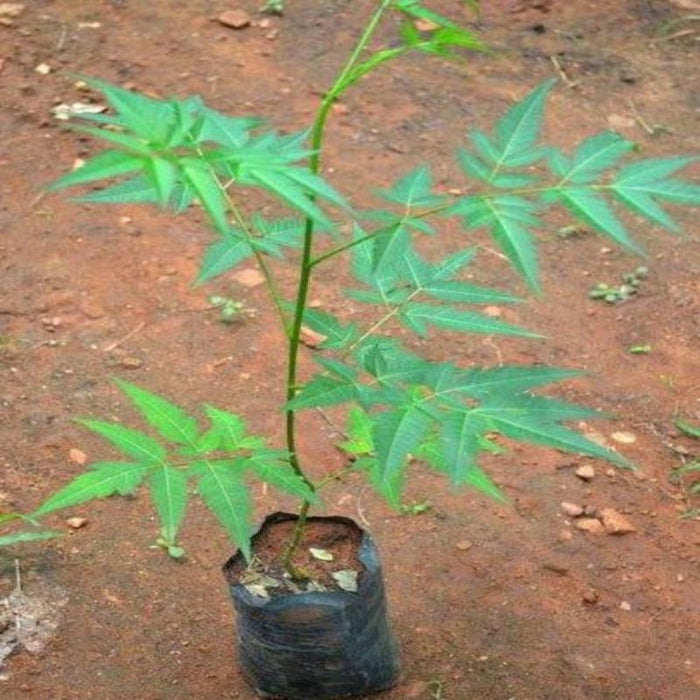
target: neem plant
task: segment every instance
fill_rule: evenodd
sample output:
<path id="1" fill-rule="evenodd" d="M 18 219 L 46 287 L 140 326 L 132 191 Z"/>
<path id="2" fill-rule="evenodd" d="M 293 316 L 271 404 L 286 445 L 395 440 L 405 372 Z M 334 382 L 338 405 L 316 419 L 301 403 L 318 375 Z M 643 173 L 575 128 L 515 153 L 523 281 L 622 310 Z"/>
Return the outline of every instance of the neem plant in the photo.
<path id="1" fill-rule="evenodd" d="M 89 85 L 102 91 L 114 111 L 111 115 L 80 115 L 98 125 L 72 125 L 73 129 L 107 141 L 110 147 L 55 183 L 54 189 L 117 178 L 123 180 L 83 196 L 79 201 L 123 203 L 150 202 L 180 214 L 197 202 L 206 214 L 217 239 L 205 250 L 197 282 L 203 283 L 253 257 L 263 273 L 287 343 L 286 446 L 273 448 L 260 436 L 249 434 L 240 414 L 206 405 L 207 428 L 170 401 L 132 384 L 117 382 L 158 436 L 97 419 L 79 421 L 124 453 L 128 460 L 99 462 L 41 504 L 32 517 L 114 494 L 130 494 L 147 484 L 160 519 L 160 544 L 174 557 L 183 554 L 178 538 L 191 484 L 247 558 L 251 557 L 252 510 L 248 487 L 251 478 L 264 481 L 300 498 L 299 519 L 283 560 L 290 577 L 304 578 L 292 561 L 310 509 L 322 484 L 311 480 L 296 445 L 298 411 L 341 405 L 350 406 L 347 451 L 356 457 L 350 468 L 365 474 L 375 489 L 394 507 L 399 507 L 410 455 L 446 475 L 453 484 L 471 486 L 499 499 L 502 493 L 478 465 L 478 454 L 495 450 L 494 435 L 606 459 L 625 467 L 626 459 L 564 426 L 567 420 L 596 417 L 592 410 L 532 393 L 532 389 L 577 375 L 575 370 L 541 366 L 466 367 L 423 359 L 390 335 L 398 324 L 424 338 L 431 327 L 461 332 L 536 337 L 534 333 L 481 314 L 470 307 L 517 301 L 510 293 L 465 283 L 463 273 L 473 261 L 477 248 L 464 248 L 435 263 L 420 254 L 415 238 L 433 235 L 441 217 L 459 217 L 467 233 L 485 228 L 532 291 L 540 290 L 534 230 L 543 227 L 539 213 L 556 204 L 627 249 L 639 252 L 608 200 L 613 199 L 636 214 L 675 232 L 677 226 L 659 203 L 700 204 L 700 188 L 671 177 L 694 158 L 675 157 L 620 164 L 636 145 L 610 131 L 587 138 L 569 155 L 538 142 L 545 100 L 554 82 L 542 84 L 505 113 L 491 133 L 472 130 L 470 147 L 457 151 L 458 162 L 470 180 L 470 194 L 455 198 L 434 192 L 429 167 L 419 167 L 379 193 L 385 208 L 358 212 L 319 174 L 324 132 L 330 108 L 356 82 L 384 62 L 414 50 L 445 57 L 484 48 L 473 35 L 413 0 L 382 0 L 374 12 L 350 58 L 323 99 L 310 131 L 282 135 L 253 118 L 224 116 L 196 98 L 155 100 L 93 79 Z M 312 277 L 342 256 L 347 256 L 359 286 L 346 294 L 378 311 L 376 319 L 365 326 L 307 306 Z M 298 288 L 291 301 L 277 283 L 272 260 L 297 247 Z M 399 45 L 369 51 L 370 40 L 389 10 L 403 14 Z M 304 326 L 323 338 L 313 355 L 320 371 L 304 382 L 297 374 Z M 292 211 L 292 219 L 263 219 L 251 188 L 261 190 Z M 345 237 L 337 223 L 339 213 L 352 222 L 352 232 Z M 431 22 L 432 31 L 418 31 L 415 21 Z M 317 237 L 321 232 L 329 236 L 321 246 Z"/>

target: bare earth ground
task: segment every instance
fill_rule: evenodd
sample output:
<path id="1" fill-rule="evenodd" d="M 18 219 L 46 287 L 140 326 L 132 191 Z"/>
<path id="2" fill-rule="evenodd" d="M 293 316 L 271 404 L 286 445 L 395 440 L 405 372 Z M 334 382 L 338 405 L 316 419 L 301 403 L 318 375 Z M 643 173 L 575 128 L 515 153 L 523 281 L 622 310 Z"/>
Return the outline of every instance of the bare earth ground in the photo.
<path id="1" fill-rule="evenodd" d="M 561 215 L 542 233 L 545 298 L 495 312 L 549 336 L 545 342 L 434 335 L 421 348 L 431 357 L 463 363 L 542 362 L 587 369 L 591 375 L 567 384 L 560 393 L 615 415 L 590 427 L 640 466 L 638 477 L 594 462 L 595 478 L 585 483 L 573 471 L 587 460 L 536 448 L 516 448 L 487 465 L 513 501 L 501 507 L 472 492 L 452 493 L 432 474 L 416 474 L 406 501 L 430 500 L 434 508 L 419 516 L 394 515 L 358 481 L 339 484 L 326 493 L 327 510 L 368 523 L 382 549 L 393 620 L 403 649 L 404 679 L 385 699 L 686 700 L 700 696 L 698 525 L 679 516 L 692 505 L 667 476 L 696 445 L 673 427 L 676 416 L 700 421 L 700 247 L 696 212 L 682 215 L 686 239 L 630 223 L 648 252 L 649 276 L 636 299 L 612 307 L 586 298 L 595 282 L 613 283 L 641 263 L 592 233 L 562 239 L 554 234 L 571 220 Z M 277 403 L 283 362 L 279 336 L 260 287 L 248 289 L 227 276 L 204 288 L 191 287 L 201 249 L 210 239 L 197 212 L 176 219 L 149 209 L 82 206 L 40 191 L 42 186 L 96 146 L 58 127 L 50 112 L 55 103 L 83 100 L 70 72 L 90 74 L 159 95 L 196 93 L 230 114 L 259 114 L 282 128 L 303 128 L 374 2 L 341 0 L 289 0 L 285 17 L 235 32 L 210 20 L 231 5 L 223 1 L 31 0 L 12 26 L 0 26 L 0 122 L 1 144 L 0 453 L 2 506 L 31 511 L 51 488 L 80 472 L 73 449 L 104 459 L 105 447 L 70 421 L 73 416 L 133 417 L 108 378 L 121 375 L 193 408 L 205 401 L 243 412 L 254 429 L 280 439 Z M 327 176 L 359 205 L 371 205 L 368 193 L 427 160 L 444 188 L 462 186 L 452 154 L 469 126 L 486 127 L 515 99 L 555 72 L 553 55 L 575 88 L 560 82 L 549 104 L 547 137 L 563 147 L 610 125 L 638 142 L 645 156 L 698 151 L 698 22 L 671 0 L 511 2 L 484 2 L 483 38 L 500 52 L 497 57 L 471 56 L 463 66 L 415 57 L 381 71 L 351 92 L 332 117 Z M 0 556 L 0 598 L 15 587 L 14 556 L 21 561 L 24 592 L 63 591 L 69 598 L 54 636 L 42 653 L 18 652 L 0 670 L 2 698 L 155 700 L 251 698 L 232 657 L 233 618 L 220 568 L 231 548 L 198 503 L 192 503 L 183 536 L 190 557 L 178 564 L 151 548 L 157 529 L 145 497 L 112 500 L 59 515 L 52 524 L 67 531 L 65 516 L 86 516 L 87 526 L 49 544 L 21 547 Z M 620 511 L 637 530 L 629 535 L 597 537 L 580 531 L 561 511 L 561 501 Z M 319 474 L 339 464 L 333 428 L 312 415 L 302 450 Z M 339 293 L 346 274 L 329 266 L 312 292 L 326 309 L 359 314 Z M 205 307 L 212 292 L 234 297 L 256 311 L 255 317 L 226 327 Z M 516 287 L 511 273 L 487 245 L 479 266 L 481 283 Z M 437 244 L 444 252 L 465 244 L 462 232 L 448 222 Z M 286 505 L 260 489 L 257 500 L 260 515 Z M 461 2 L 436 0 L 433 6 L 458 18 Z M 621 430 L 637 440 L 618 445 L 610 435 Z M 242 0 L 239 6 L 256 16 L 259 0 Z M 652 352 L 633 356 L 629 347 L 649 344 Z M 43 62 L 53 69 L 43 77 L 33 69 Z M 664 24 L 687 17 L 664 34 Z"/>

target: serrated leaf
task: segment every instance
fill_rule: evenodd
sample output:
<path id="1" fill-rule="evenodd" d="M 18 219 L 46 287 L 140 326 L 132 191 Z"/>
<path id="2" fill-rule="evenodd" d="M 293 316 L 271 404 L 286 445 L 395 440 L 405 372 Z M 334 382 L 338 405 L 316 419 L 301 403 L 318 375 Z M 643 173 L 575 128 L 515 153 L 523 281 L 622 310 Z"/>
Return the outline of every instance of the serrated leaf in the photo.
<path id="1" fill-rule="evenodd" d="M 484 369 L 480 368 L 465 370 L 458 373 L 455 378 L 454 386 L 462 388 L 467 394 L 476 398 L 484 399 L 494 396 L 519 393 L 540 386 L 581 376 L 582 371 L 556 367 L 542 366 L 504 366 L 493 368 Z"/>
<path id="2" fill-rule="evenodd" d="M 426 166 L 421 166 L 410 172 L 395 182 L 389 190 L 383 190 L 379 193 L 382 198 L 388 201 L 400 204 L 408 210 L 415 208 L 431 208 L 439 205 L 445 201 L 445 196 L 432 194 L 432 177 L 430 169 Z"/>
<path id="3" fill-rule="evenodd" d="M 171 162 L 163 158 L 153 157 L 146 161 L 146 170 L 158 195 L 159 204 L 164 208 L 169 204 L 177 180 L 178 170 L 176 166 Z"/>
<path id="4" fill-rule="evenodd" d="M 245 423 L 241 417 L 236 414 L 207 405 L 205 410 L 211 422 L 212 426 L 199 440 L 197 444 L 199 451 L 211 451 L 218 450 L 231 451 L 257 449 L 264 445 L 263 439 L 253 435 L 247 435 Z"/>
<path id="5" fill-rule="evenodd" d="M 119 151 L 107 150 L 93 157 L 78 168 L 56 180 L 48 186 L 48 190 L 56 190 L 76 185 L 119 176 L 142 169 L 145 162 L 143 158 Z"/>
<path id="6" fill-rule="evenodd" d="M 134 384 L 116 378 L 115 382 L 120 388 L 130 398 L 149 424 L 155 428 L 164 438 L 178 444 L 193 446 L 196 442 L 199 432 L 196 419 L 190 416 L 179 407 L 169 401 Z"/>
<path id="7" fill-rule="evenodd" d="M 496 393 L 483 401 L 481 408 L 490 410 L 495 409 L 502 415 L 524 416 L 533 421 L 544 422 L 571 420 L 582 420 L 606 417 L 601 412 L 571 403 L 545 397 L 527 394 L 520 394 L 516 396 Z"/>
<path id="8" fill-rule="evenodd" d="M 262 120 L 253 117 L 234 118 L 207 107 L 200 109 L 202 120 L 197 140 L 200 143 L 209 141 L 217 143 L 225 147 L 236 149 L 243 147 L 249 141 L 249 131 L 262 124 Z"/>
<path id="9" fill-rule="evenodd" d="M 175 545 L 177 541 L 177 535 L 185 510 L 188 498 L 186 473 L 163 463 L 160 467 L 151 471 L 149 479 L 150 493 L 160 519 L 162 536 L 167 545 Z"/>
<path id="10" fill-rule="evenodd" d="M 451 302 L 475 304 L 489 304 L 512 303 L 522 301 L 521 299 L 495 289 L 481 287 L 453 280 L 439 280 L 427 284 L 423 287 L 423 291 L 438 300 Z"/>
<path id="11" fill-rule="evenodd" d="M 122 132 L 75 124 L 69 124 L 64 127 L 70 130 L 90 135 L 96 138 L 104 140 L 117 145 L 123 149 L 143 157 L 151 157 L 153 150 L 151 146 L 146 143 L 141 139 Z"/>
<path id="12" fill-rule="evenodd" d="M 416 324 L 426 324 L 450 330 L 483 334 L 497 334 L 533 338 L 541 338 L 541 335 L 516 326 L 475 312 L 460 310 L 444 306 L 435 306 L 417 303 L 410 303 L 401 313 L 401 319 L 407 319 Z"/>
<path id="13" fill-rule="evenodd" d="M 402 475 L 406 467 L 406 461 L 409 454 L 423 440 L 429 429 L 433 419 L 413 404 L 401 409 L 386 411 L 379 414 L 374 418 L 373 439 L 376 450 L 376 465 L 373 471 L 373 484 L 394 508 L 400 505 L 402 487 Z"/>
<path id="14" fill-rule="evenodd" d="M 112 203 L 116 204 L 158 202 L 158 193 L 152 184 L 143 176 L 139 176 L 134 178 L 103 189 L 73 198 L 75 201 L 83 203 Z"/>
<path id="15" fill-rule="evenodd" d="M 606 131 L 585 139 L 576 150 L 570 170 L 563 175 L 563 182 L 568 181 L 577 184 L 587 184 L 596 180 L 602 172 L 615 166 L 624 155 L 634 148 L 634 143 L 625 139 L 615 132 Z"/>
<path id="16" fill-rule="evenodd" d="M 512 439 L 552 447 L 568 452 L 584 454 L 600 458 L 609 461 L 626 468 L 631 468 L 630 463 L 622 456 L 610 449 L 599 445 L 585 438 L 576 432 L 554 423 L 544 422 L 538 422 L 535 418 L 525 415 L 517 415 L 510 411 L 483 407 L 478 407 L 478 412 L 485 418 L 489 420 L 493 429 Z"/>
<path id="17" fill-rule="evenodd" d="M 241 262 L 254 254 L 250 244 L 249 240 L 229 229 L 229 231 L 223 233 L 222 237 L 206 248 L 195 284 L 199 285 L 233 268 Z"/>
<path id="18" fill-rule="evenodd" d="M 167 101 L 150 98 L 138 93 L 131 92 L 100 80 L 89 78 L 84 79 L 92 87 L 101 91 L 119 115 L 123 124 L 140 137 L 148 141 L 166 143 L 175 115 L 171 104 Z"/>
<path id="19" fill-rule="evenodd" d="M 115 494 L 126 495 L 133 493 L 140 484 L 149 468 L 149 465 L 105 462 L 92 465 L 90 470 L 80 475 L 64 487 L 51 496 L 32 513 L 32 517 L 38 517 L 60 509 L 81 504 L 94 499 L 107 497 Z"/>
<path id="20" fill-rule="evenodd" d="M 6 535 L 0 535 L 0 547 L 9 546 L 29 542 L 45 540 L 60 537 L 62 533 L 54 531 L 49 531 L 29 532 L 25 531 Z"/>
<path id="21" fill-rule="evenodd" d="M 298 497 L 310 502 L 317 502 L 317 496 L 300 475 L 296 473 L 288 461 L 280 459 L 273 454 L 258 453 L 253 455 L 247 462 L 259 479 L 287 493 Z"/>
<path id="22" fill-rule="evenodd" d="M 188 160 L 188 164 L 183 164 L 182 170 L 183 176 L 196 195 L 205 210 L 218 230 L 224 234 L 228 229 L 225 200 L 218 181 L 211 171 L 198 162 Z"/>
<path id="23" fill-rule="evenodd" d="M 347 346 L 355 340 L 358 336 L 358 331 L 355 324 L 342 324 L 336 317 L 329 313 L 307 308 L 304 312 L 304 323 L 315 332 L 327 337 L 319 346 L 320 348 L 337 349 L 341 349 Z"/>
<path id="24" fill-rule="evenodd" d="M 569 210 L 591 226 L 600 231 L 622 246 L 641 254 L 641 250 L 629 236 L 625 228 L 614 213 L 606 201 L 589 189 L 584 187 L 562 187 L 552 191 L 565 205 Z"/>
<path id="25" fill-rule="evenodd" d="M 504 165 L 513 167 L 526 164 L 529 152 L 534 150 L 540 129 L 543 115 L 545 101 L 556 80 L 552 79 L 543 83 L 528 94 L 525 98 L 509 109 L 496 125 L 495 132 L 497 137 L 500 153 L 493 170 L 494 176 Z"/>
<path id="26" fill-rule="evenodd" d="M 455 485 L 460 485 L 466 482 L 468 473 L 473 466 L 480 449 L 480 434 L 484 432 L 484 423 L 482 418 L 474 412 L 453 412 L 446 415 L 441 419 L 439 428 L 443 454 L 448 476 Z"/>
<path id="27" fill-rule="evenodd" d="M 677 171 L 698 160 L 698 156 L 677 156 L 666 158 L 655 158 L 638 160 L 624 167 L 618 174 L 615 180 L 615 184 L 622 184 L 628 187 L 658 182 Z"/>
<path id="28" fill-rule="evenodd" d="M 325 375 L 317 375 L 302 386 L 301 392 L 285 405 L 288 409 L 297 410 L 342 404 L 358 398 L 357 384 Z"/>
<path id="29" fill-rule="evenodd" d="M 692 437 L 700 439 L 700 425 L 694 425 L 686 421 L 682 420 L 676 420 L 675 423 L 676 427 L 684 433 Z"/>
<path id="30" fill-rule="evenodd" d="M 243 472 L 239 469 L 234 469 L 225 466 L 220 463 L 215 463 L 208 466 L 197 483 L 197 491 L 207 506 L 217 518 L 219 522 L 245 557 L 246 561 L 251 561 L 250 537 L 252 533 L 252 506 L 248 489 L 243 480 Z"/>
<path id="31" fill-rule="evenodd" d="M 348 438 L 338 446 L 347 453 L 354 455 L 366 455 L 374 453 L 374 445 L 372 436 L 373 422 L 369 415 L 359 407 L 355 406 L 349 410 L 346 426 L 346 431 Z"/>
<path id="32" fill-rule="evenodd" d="M 77 422 L 104 437 L 120 450 L 142 462 L 149 464 L 160 463 L 166 456 L 166 450 L 159 442 L 145 434 L 118 424 L 95 420 L 77 419 Z"/>
<path id="33" fill-rule="evenodd" d="M 631 187 L 625 187 L 614 184 L 611 189 L 618 199 L 636 213 L 647 219 L 660 225 L 673 232 L 678 232 L 680 228 L 676 222 L 654 201 L 648 192 Z"/>

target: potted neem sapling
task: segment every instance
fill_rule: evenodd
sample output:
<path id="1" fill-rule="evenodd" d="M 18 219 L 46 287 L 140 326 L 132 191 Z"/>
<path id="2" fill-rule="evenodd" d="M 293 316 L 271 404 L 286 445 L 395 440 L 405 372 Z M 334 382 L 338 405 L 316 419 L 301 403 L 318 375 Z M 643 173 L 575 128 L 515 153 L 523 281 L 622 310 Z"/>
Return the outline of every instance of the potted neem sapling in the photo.
<path id="1" fill-rule="evenodd" d="M 477 249 L 465 246 L 436 262 L 425 255 L 442 217 L 458 217 L 467 233 L 484 228 L 532 290 L 540 289 L 534 231 L 542 226 L 540 212 L 557 204 L 626 249 L 637 250 L 610 201 L 672 231 L 677 228 L 660 203 L 700 204 L 700 188 L 673 177 L 691 158 L 640 159 L 624 163 L 636 145 L 610 131 L 585 139 L 569 154 L 538 142 L 544 104 L 553 82 L 543 83 L 505 113 L 491 133 L 474 130 L 456 157 L 470 184 L 469 194 L 452 198 L 434 191 L 428 166 L 416 168 L 378 193 L 382 208 L 358 212 L 319 174 L 325 127 L 332 104 L 349 88 L 383 62 L 416 51 L 447 57 L 482 48 L 476 37 L 412 0 L 385 0 L 379 4 L 344 68 L 323 98 L 310 131 L 283 135 L 264 127 L 258 119 L 222 115 L 196 98 L 158 100 L 91 79 L 88 84 L 103 92 L 113 111 L 107 115 L 84 114 L 72 128 L 107 141 L 109 147 L 54 184 L 57 188 L 120 178 L 81 197 L 84 202 L 153 202 L 182 215 L 196 202 L 205 212 L 216 238 L 203 254 L 198 283 L 203 283 L 252 258 L 263 274 L 288 352 L 285 402 L 279 411 L 286 428 L 286 445 L 272 445 L 246 427 L 244 399 L 237 406 L 205 406 L 200 420 L 175 403 L 134 384 L 116 381 L 149 425 L 148 431 L 88 418 L 79 421 L 126 455 L 126 460 L 98 462 L 48 499 L 30 516 L 34 518 L 99 497 L 149 490 L 161 523 L 158 542 L 173 558 L 184 556 L 179 534 L 190 489 L 210 508 L 238 550 L 224 567 L 238 615 L 238 653 L 245 676 L 260 695 L 305 699 L 367 694 L 391 686 L 398 675 L 397 647 L 387 621 L 379 560 L 371 537 L 349 519 L 310 515 L 326 483 L 353 473 L 365 478 L 390 505 L 399 508 L 409 461 L 437 470 L 453 485 L 473 487 L 499 500 L 504 496 L 478 464 L 480 453 L 498 451 L 497 436 L 598 457 L 626 467 L 625 458 L 566 427 L 566 421 L 595 417 L 594 411 L 532 392 L 539 387 L 577 375 L 574 370 L 537 365 L 484 368 L 428 360 L 391 335 L 401 325 L 422 338 L 432 329 L 536 338 L 534 333 L 477 312 L 478 305 L 516 302 L 511 294 L 464 281 Z M 297 446 L 297 415 L 300 411 L 347 405 L 346 468 L 314 481 Z M 344 318 L 308 306 L 309 289 L 315 275 L 346 258 L 357 283 L 345 293 L 376 313 L 370 321 Z M 270 515 L 255 535 L 249 487 L 257 479 L 299 498 L 297 513 Z M 379 23 L 392 11 L 402 14 L 399 38 L 390 48 L 369 49 Z M 258 188 L 291 211 L 291 219 L 265 220 L 251 191 Z M 275 273 L 289 249 L 295 249 L 296 292 L 282 288 Z M 319 369 L 311 378 L 298 375 L 300 353 L 310 352 Z M 429 33 L 416 30 L 416 19 L 431 21 Z M 304 350 L 304 332 L 312 333 L 314 350 Z"/>

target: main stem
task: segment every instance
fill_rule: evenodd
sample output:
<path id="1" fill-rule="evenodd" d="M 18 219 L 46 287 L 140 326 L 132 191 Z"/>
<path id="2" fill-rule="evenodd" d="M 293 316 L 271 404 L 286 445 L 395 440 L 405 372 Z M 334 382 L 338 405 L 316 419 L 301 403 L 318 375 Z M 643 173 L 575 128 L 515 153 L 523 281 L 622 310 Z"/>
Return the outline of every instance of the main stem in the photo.
<path id="1" fill-rule="evenodd" d="M 350 85 L 349 78 L 359 58 L 370 40 L 391 0 L 382 0 L 363 33 L 346 64 L 337 77 L 329 91 L 324 96 L 312 126 L 311 137 L 312 154 L 309 160 L 309 169 L 314 175 L 319 172 L 321 154 L 327 117 L 334 103 Z M 298 386 L 297 375 L 299 351 L 301 344 L 301 332 L 313 268 L 312 260 L 315 225 L 313 219 L 307 218 L 305 222 L 304 240 L 294 315 L 291 327 L 288 349 L 288 367 L 286 389 L 287 403 L 294 399 Z M 302 539 L 311 502 L 305 499 L 300 508 L 298 519 L 290 542 L 285 552 L 283 563 L 286 571 L 295 579 L 305 578 L 304 574 L 296 569 L 292 562 L 293 556 Z M 294 409 L 286 408 L 286 439 L 290 464 L 298 476 L 315 492 L 316 488 L 301 467 L 296 445 L 296 414 Z"/>

